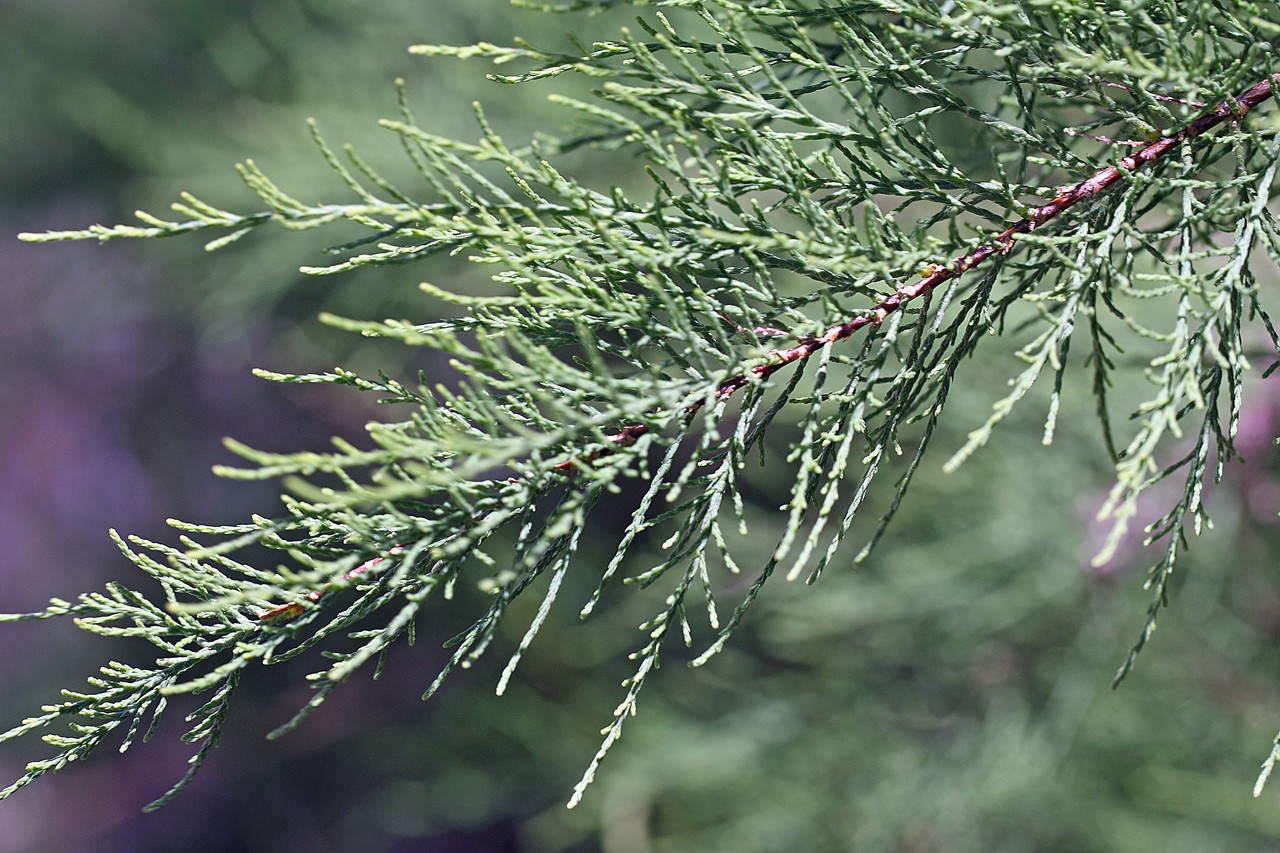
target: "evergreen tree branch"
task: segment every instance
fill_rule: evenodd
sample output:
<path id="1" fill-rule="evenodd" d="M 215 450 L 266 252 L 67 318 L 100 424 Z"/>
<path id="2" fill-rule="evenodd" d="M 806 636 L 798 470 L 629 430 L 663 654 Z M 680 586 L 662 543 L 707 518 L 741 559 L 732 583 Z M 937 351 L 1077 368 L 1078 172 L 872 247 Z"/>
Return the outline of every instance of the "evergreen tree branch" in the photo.
<path id="1" fill-rule="evenodd" d="M 498 681 L 503 690 L 560 591 L 599 499 L 629 477 L 649 480 L 582 614 L 628 563 L 646 560 L 625 582 L 669 591 L 634 658 L 639 664 L 573 803 L 620 732 L 674 627 L 693 645 L 689 612 L 701 586 L 711 638 L 695 665 L 719 651 L 772 574 L 813 579 L 831 563 L 874 484 L 906 444 L 915 446 L 854 564 L 864 561 L 902 502 L 965 363 L 993 333 L 1029 338 L 1016 353 L 1027 365 L 946 467 L 976 452 L 1046 370 L 1054 377 L 1043 441 L 1052 441 L 1076 326 L 1087 321 L 1097 408 L 1116 461 L 1110 552 L 1124 535 L 1140 494 L 1162 478 L 1184 472 L 1182 499 L 1147 533 L 1171 540 L 1151 579 L 1155 595 L 1139 647 L 1154 627 L 1176 556 L 1204 517 L 1199 494 L 1216 444 L 1218 471 L 1230 450 L 1246 370 L 1243 324 L 1257 315 L 1276 343 L 1247 262 L 1259 244 L 1280 256 L 1280 239 L 1267 209 L 1278 156 L 1274 134 L 1245 131 L 1242 120 L 1272 95 L 1275 51 L 1226 10 L 1198 7 L 1173 23 L 1097 10 L 917 3 L 841 5 L 672 0 L 689 18 L 641 21 L 645 34 L 579 46 L 579 55 L 485 45 L 415 51 L 535 65 L 502 81 L 516 84 L 574 73 L 607 81 L 592 101 L 557 97 L 586 127 L 573 137 L 510 147 L 477 108 L 478 141 L 447 140 L 420 127 L 402 101 L 401 119 L 382 123 L 404 147 L 429 196 L 419 201 L 346 149 L 347 167 L 312 125 L 320 153 L 357 199 L 353 204 L 309 204 L 285 192 L 248 162 L 240 174 L 268 209 L 242 217 L 184 195 L 176 222 L 140 214 L 144 225 L 22 236 L 30 241 L 217 233 L 215 249 L 268 222 L 296 231 L 344 220 L 369 232 L 330 249 L 341 260 L 304 270 L 315 275 L 464 252 L 510 292 L 478 297 L 424 284 L 426 294 L 462 307 L 460 318 L 425 323 L 324 319 L 340 328 L 434 349 L 457 371 L 451 384 L 359 377 L 346 370 L 268 379 L 352 387 L 413 408 L 406 421 L 371 425 L 368 449 L 337 441 L 331 453 L 268 453 L 228 443 L 249 465 L 218 470 L 224 477 L 284 480 L 285 515 L 229 527 L 182 525 L 182 548 L 119 539 L 123 552 L 164 590 L 161 606 L 121 587 L 8 620 L 73 615 L 86 631 L 147 638 L 161 653 L 155 669 L 110 676 L 101 694 L 75 696 L 0 736 L 0 741 L 73 717 L 80 737 L 51 736 L 60 753 L 19 783 L 88 753 L 110 729 L 183 692 L 216 689 L 215 701 L 198 710 L 196 767 L 213 746 L 238 671 L 322 649 L 331 662 L 310 677 L 318 692 L 283 731 L 412 628 L 422 608 L 480 570 L 493 604 L 451 642 L 454 654 L 425 692 L 485 652 L 517 596 L 545 586 L 541 604 Z M 747 531 L 748 461 L 777 435 L 792 472 L 775 547 L 727 620 L 719 618 L 715 573 L 741 571 L 727 533 Z M 588 145 L 635 150 L 645 160 L 651 198 L 595 186 L 562 171 L 554 156 Z M 1158 351 L 1144 362 L 1154 396 L 1136 407 L 1137 432 L 1115 452 L 1107 393 L 1122 338 Z M 1155 137 L 1111 166 L 1101 164 L 1089 145 L 1116 122 Z M 965 133 L 995 153 L 981 181 L 943 134 Z M 1196 448 L 1171 466 L 1157 460 L 1194 412 Z M 234 559 L 250 543 L 287 553 L 291 567 L 261 568 Z M 1170 302 L 1174 328 L 1162 332 L 1138 306 Z M 1211 243 L 1224 222 L 1234 223 L 1231 247 Z M 1187 108 L 1200 101 L 1219 105 L 1187 120 Z M 866 331 L 855 353 L 835 346 Z M 1004 94 L 985 99 L 968 93 L 985 85 Z M 1053 197 L 1029 210 L 1020 199 Z"/>

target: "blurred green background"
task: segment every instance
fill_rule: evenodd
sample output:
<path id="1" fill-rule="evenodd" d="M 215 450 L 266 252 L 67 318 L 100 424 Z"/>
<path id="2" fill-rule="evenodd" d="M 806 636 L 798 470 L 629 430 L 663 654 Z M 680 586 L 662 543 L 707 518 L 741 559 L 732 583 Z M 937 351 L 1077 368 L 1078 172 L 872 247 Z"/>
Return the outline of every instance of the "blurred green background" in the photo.
<path id="1" fill-rule="evenodd" d="M 424 704 L 417 699 L 445 658 L 439 644 L 467 620 L 466 605 L 437 608 L 414 648 L 398 648 L 380 681 L 357 677 L 286 739 L 262 739 L 307 699 L 311 660 L 249 676 L 220 748 L 185 794 L 154 815 L 138 811 L 186 770 L 178 716 L 123 757 L 107 751 L 0 802 L 0 853 L 47 851 L 897 851 L 1257 851 L 1280 849 L 1280 786 L 1253 800 L 1249 789 L 1280 721 L 1277 433 L 1277 379 L 1254 382 L 1238 443 L 1248 460 L 1208 493 L 1216 526 L 1195 542 L 1159 631 L 1131 678 L 1114 693 L 1108 683 L 1142 622 L 1141 571 L 1156 558 L 1132 542 L 1105 568 L 1088 567 L 1100 535 L 1091 520 L 1109 482 L 1087 388 L 1071 390 L 1053 448 L 1040 446 L 1042 402 L 1029 398 L 993 444 L 948 477 L 939 465 L 985 415 L 1018 362 L 994 355 L 974 361 L 907 504 L 876 556 L 857 572 L 833 564 L 815 587 L 772 582 L 726 652 L 696 671 L 671 654 L 580 808 L 563 806 L 596 747 L 655 601 L 615 592 L 601 614 L 580 624 L 575 613 L 591 584 L 567 591 L 504 698 L 493 697 L 502 648 Z M 286 190 L 310 200 L 341 200 L 343 189 L 311 144 L 304 120 L 313 115 L 332 145 L 350 141 L 387 176 L 413 186 L 395 139 L 375 122 L 397 114 L 394 78 L 403 76 L 418 120 L 435 133 L 474 139 L 473 99 L 508 137 L 562 130 L 569 118 L 543 106 L 546 91 L 583 92 L 580 80 L 517 89 L 485 82 L 483 64 L 410 57 L 408 44 L 530 41 L 561 47 L 570 28 L 585 40 L 610 36 L 629 16 L 558 17 L 513 9 L 503 1 L 247 0 L 240 2 L 0 0 L 0 289 L 0 441 L 0 611 L 20 612 L 136 575 L 106 538 L 108 527 L 172 543 L 165 517 L 224 524 L 278 511 L 274 486 L 217 481 L 208 467 L 231 459 L 218 442 L 225 434 L 266 450 L 322 449 L 333 434 L 357 442 L 376 409 L 367 398 L 255 380 L 248 370 L 413 369 L 411 355 L 319 326 L 317 313 L 426 320 L 434 308 L 414 286 L 423 278 L 464 290 L 485 276 L 461 260 L 312 279 L 296 269 L 317 262 L 328 235 L 263 233 L 210 256 L 197 238 L 141 243 L 26 245 L 15 233 L 127 221 L 136 207 L 160 214 L 182 189 L 239 212 L 258 208 L 231 166 L 251 157 Z M 0 726 L 9 727 L 110 658 L 144 654 L 146 649 L 99 642 L 63 623 L 0 625 Z M 760 478 L 751 513 L 759 519 L 747 548 L 771 549 L 782 485 Z M 640 166 L 626 155 L 581 153 L 574 168 L 617 183 Z M 0 745 L 0 775 L 13 780 L 41 744 Z M 534 603 L 521 602 L 503 642 L 516 644 Z M 584 553 L 606 553 L 616 534 L 605 520 Z"/>

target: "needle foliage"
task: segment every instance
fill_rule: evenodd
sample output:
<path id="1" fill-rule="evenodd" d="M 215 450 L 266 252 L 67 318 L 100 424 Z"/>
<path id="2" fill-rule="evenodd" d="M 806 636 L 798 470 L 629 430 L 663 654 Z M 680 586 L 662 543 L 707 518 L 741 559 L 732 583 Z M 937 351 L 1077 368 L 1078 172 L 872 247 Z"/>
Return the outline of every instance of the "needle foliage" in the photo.
<path id="1" fill-rule="evenodd" d="M 246 463 L 219 475 L 284 483 L 284 512 L 226 527 L 177 522 L 178 546 L 117 536 L 119 547 L 149 578 L 136 589 L 118 585 L 6 620 L 70 617 L 87 632 L 145 638 L 158 650 L 151 667 L 109 663 L 90 683 L 0 736 L 0 741 L 39 731 L 54 750 L 0 796 L 91 752 L 116 730 L 146 738 L 173 694 L 206 693 L 210 699 L 190 715 L 193 774 L 216 743 L 242 671 L 319 649 L 329 662 L 311 677 L 316 694 L 283 733 L 362 667 L 378 667 L 391 643 L 411 640 L 419 616 L 464 583 L 492 592 L 492 605 L 451 642 L 451 658 L 429 687 L 483 655 L 518 596 L 542 597 L 497 686 L 501 693 L 570 575 L 588 577 L 595 592 L 571 604 L 587 616 L 614 586 L 656 587 L 665 597 L 635 641 L 634 670 L 571 804 L 578 802 L 670 645 L 690 645 L 695 667 L 721 651 L 768 583 L 857 570 L 890 523 L 980 348 L 1010 351 L 1024 364 L 965 443 L 940 449 L 936 464 L 953 469 L 994 439 L 1015 405 L 1042 387 L 1043 443 L 1053 442 L 1064 386 L 1082 374 L 1116 477 L 1101 512 L 1111 526 L 1097 563 L 1137 534 L 1165 546 L 1147 580 L 1153 598 L 1121 678 L 1153 631 L 1178 557 L 1208 519 L 1200 495 L 1228 461 L 1249 373 L 1277 349 L 1254 261 L 1280 252 L 1271 204 L 1279 144 L 1264 85 L 1254 102 L 1240 97 L 1276 72 L 1277 4 L 1117 0 L 1088 4 L 964 0 L 838 3 L 821 0 L 670 0 L 642 5 L 634 26 L 558 52 L 527 44 L 411 47 L 418 55 L 489 59 L 500 68 L 491 79 L 541 94 L 560 77 L 588 78 L 592 97 L 549 96 L 572 120 L 572 131 L 507 140 L 476 106 L 477 136 L 469 142 L 438 136 L 408 108 L 384 123 L 421 180 L 393 186 L 351 149 L 339 153 L 312 127 L 321 158 L 350 188 L 345 199 L 301 199 L 247 161 L 239 171 L 262 204 L 242 214 L 184 195 L 170 219 L 139 213 L 141 223 L 26 236 L 35 241 L 200 235 L 216 250 L 259 228 L 344 227 L 349 235 L 303 271 L 318 275 L 413 263 L 429 276 L 433 257 L 461 256 L 492 271 L 493 292 L 481 296 L 423 283 L 424 312 L 449 316 L 428 322 L 325 317 L 338 327 L 439 353 L 451 368 L 448 376 L 260 373 L 274 381 L 351 386 L 396 406 L 359 447 L 338 441 L 329 453 L 269 453 L 230 442 Z M 604 560 L 580 551 L 600 504 L 630 501 Z M 1138 533 L 1139 498 L 1164 480 L 1179 484 L 1161 518 Z M 747 497 L 763 472 L 785 486 L 782 506 L 760 514 Z M 1125 160 L 1216 110 L 1220 118 L 1145 162 Z M 1050 210 L 1045 204 L 1114 166 L 1115 182 Z M 628 175 L 624 183 L 578 167 L 583 153 Z M 580 0 L 550 10 L 592 13 L 623 2 Z M 765 528 L 771 550 L 741 548 L 746 531 Z M 880 478 L 891 486 L 875 506 L 866 498 Z"/>

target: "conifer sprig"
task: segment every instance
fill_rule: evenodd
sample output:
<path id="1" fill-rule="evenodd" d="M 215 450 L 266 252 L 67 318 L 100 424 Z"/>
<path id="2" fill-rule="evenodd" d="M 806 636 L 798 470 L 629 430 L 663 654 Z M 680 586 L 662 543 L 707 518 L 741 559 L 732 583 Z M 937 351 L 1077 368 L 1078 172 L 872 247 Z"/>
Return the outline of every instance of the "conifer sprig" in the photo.
<path id="1" fill-rule="evenodd" d="M 533 67 L 495 79 L 517 86 L 574 73 L 602 83 L 593 100 L 552 97 L 582 121 L 576 135 L 510 147 L 477 107 L 480 139 L 468 143 L 435 135 L 415 120 L 402 93 L 401 118 L 382 123 L 403 145 L 423 191 L 385 179 L 349 148 L 343 163 L 312 125 L 317 146 L 357 199 L 347 204 L 311 204 L 289 195 L 248 162 L 240 174 L 268 209 L 239 216 L 184 194 L 175 222 L 140 214 L 144 223 L 23 237 L 50 240 L 218 233 L 213 249 L 271 222 L 296 231 L 345 221 L 363 233 L 330 249 L 337 262 L 303 269 L 314 275 L 461 254 L 492 268 L 503 293 L 484 297 L 423 284 L 427 295 L 459 305 L 462 317 L 432 322 L 325 319 L 339 327 L 442 353 L 456 373 L 447 384 L 331 372 L 269 379 L 349 386 L 413 408 L 408 420 L 370 425 L 368 448 L 337 442 L 332 453 L 271 454 L 230 443 L 251 467 L 219 470 L 224 476 L 285 481 L 285 514 L 228 528 L 180 524 L 182 548 L 120 539 L 123 552 L 161 586 L 163 607 L 121 587 L 11 619 L 73 615 L 87 631 L 145 637 L 161 651 L 155 669 L 105 674 L 102 694 L 78 695 L 0 736 L 2 741 L 68 718 L 79 736 L 47 735 L 60 754 L 32 767 L 20 785 L 93 749 L 111 729 L 182 692 L 216 691 L 196 714 L 197 766 L 215 742 L 239 671 L 320 649 L 332 662 L 311 676 L 319 690 L 286 731 L 357 670 L 413 630 L 420 611 L 472 581 L 493 594 L 492 606 L 452 641 L 453 655 L 431 686 L 487 651 L 513 599 L 540 585 L 543 601 L 498 681 L 501 693 L 574 567 L 593 569 L 579 554 L 596 504 L 630 477 L 648 480 L 582 612 L 588 615 L 620 571 L 634 587 L 664 589 L 602 746 L 571 801 L 577 802 L 671 639 L 704 646 L 695 665 L 719 651 L 773 574 L 816 580 L 856 531 L 865 542 L 849 563 L 865 561 L 907 493 L 967 361 L 1000 333 L 1018 341 L 1025 368 L 949 465 L 978 450 L 1047 369 L 1054 376 L 1043 436 L 1052 441 L 1074 340 L 1087 337 L 1097 409 L 1116 458 L 1117 483 L 1104 510 L 1115 520 L 1110 549 L 1125 535 L 1139 496 L 1164 477 L 1183 476 L 1182 498 L 1147 534 L 1170 542 L 1150 581 L 1156 593 L 1142 637 L 1149 636 L 1177 555 L 1204 516 L 1199 494 L 1211 463 L 1228 457 L 1246 372 L 1246 324 L 1257 317 L 1273 346 L 1277 342 L 1248 262 L 1259 246 L 1280 257 L 1280 239 L 1267 208 L 1278 155 L 1275 133 L 1248 118 L 1271 95 L 1276 51 L 1253 35 L 1253 22 L 1213 4 L 1188 6 L 1171 19 L 1136 7 L 1125 15 L 1026 4 L 762 2 L 671 0 L 631 32 L 563 54 L 526 46 L 415 47 L 421 55 L 479 56 Z M 747 567 L 733 541 L 749 527 L 743 492 L 768 450 L 791 468 L 767 474 L 786 491 L 772 553 Z M 563 154 L 587 146 L 639 155 L 649 182 L 631 193 L 565 172 Z M 1144 363 L 1152 397 L 1131 407 L 1138 426 L 1117 443 L 1108 392 L 1121 346 Z M 757 574 L 724 620 L 716 590 L 744 568 Z M 251 543 L 287 553 L 290 566 L 267 569 L 235 559 Z M 1110 125 L 1152 137 L 1139 151 L 1118 157 Z M 866 527 L 860 513 L 884 470 L 895 475 Z M 1169 447 L 1184 430 L 1198 436 L 1193 451 L 1168 464 Z M 1273 4 L 1248 4 L 1254 16 L 1274 16 Z M 699 598 L 707 628 L 689 621 Z"/>

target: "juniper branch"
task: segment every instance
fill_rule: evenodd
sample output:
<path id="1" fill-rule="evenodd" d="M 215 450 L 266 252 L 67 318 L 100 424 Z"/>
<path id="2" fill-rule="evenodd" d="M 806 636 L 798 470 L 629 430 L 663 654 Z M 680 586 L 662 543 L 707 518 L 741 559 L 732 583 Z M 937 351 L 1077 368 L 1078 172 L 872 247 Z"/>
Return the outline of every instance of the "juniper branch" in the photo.
<path id="1" fill-rule="evenodd" d="M 252 467 L 219 471 L 241 479 L 287 478 L 286 517 L 231 527 L 182 526 L 183 549 L 132 540 L 159 558 L 120 547 L 165 590 L 163 608 L 122 589 L 14 619 L 74 614 L 88 631 L 142 636 L 185 665 L 165 685 L 130 681 L 133 722 L 159 696 L 223 685 L 250 662 L 275 663 L 321 645 L 336 661 L 311 677 L 322 686 L 303 713 L 406 632 L 431 594 L 448 595 L 470 561 L 492 567 L 493 606 L 453 640 L 454 654 L 427 691 L 489 648 L 512 600 L 546 576 L 549 590 L 498 683 L 506 683 L 560 588 L 592 507 L 625 476 L 651 479 L 584 614 L 645 534 L 670 533 L 651 564 L 626 579 L 641 588 L 669 578 L 675 588 L 647 630 L 636 673 L 583 783 L 619 733 L 674 626 L 692 643 L 685 599 L 702 583 L 714 639 L 695 664 L 717 652 L 785 557 L 795 578 L 815 553 L 821 572 L 845 537 L 873 479 L 908 425 L 923 421 L 913 454 L 856 565 L 883 533 L 920 462 L 961 364 L 989 331 L 1045 326 L 1017 355 L 1030 363 L 988 421 L 951 460 L 952 467 L 979 447 L 1046 368 L 1055 376 L 1044 440 L 1052 439 L 1069 344 L 1080 316 L 1090 322 L 1098 406 L 1109 431 L 1104 395 L 1116 342 L 1099 317 L 1108 310 L 1138 336 L 1170 345 L 1151 365 L 1158 396 L 1137 408 L 1146 419 L 1117 466 L 1113 536 L 1121 534 L 1165 437 L 1191 409 L 1205 412 L 1182 500 L 1152 533 L 1173 538 L 1152 584 L 1161 595 L 1188 515 L 1197 517 L 1209 438 L 1229 445 L 1231 428 L 1219 429 L 1218 401 L 1230 398 L 1234 424 L 1245 362 L 1239 324 L 1257 304 L 1245 263 L 1255 241 L 1280 242 L 1265 210 L 1277 157 L 1267 150 L 1268 168 L 1196 181 L 1188 143 L 1246 115 L 1273 95 L 1274 76 L 1227 97 L 1273 58 L 1225 11 L 1240 52 L 1220 58 L 1221 104 L 1101 170 L 1039 116 L 1044 102 L 1111 109 L 1082 132 L 1122 119 L 1145 129 L 1172 116 L 1167 97 L 1151 92 L 1124 39 L 1113 66 L 1143 84 L 1117 87 L 1139 103 L 1122 109 L 1098 76 L 1098 63 L 1072 38 L 1061 44 L 1039 17 L 1065 23 L 1057 9 L 940 10 L 929 3 L 791 9 L 789 3 L 665 2 L 690 8 L 716 38 L 679 38 L 669 21 L 571 55 L 487 46 L 433 52 L 541 62 L 512 83 L 569 73 L 615 78 L 590 102 L 557 98 L 603 131 L 511 148 L 476 110 L 482 138 L 472 145 L 423 131 L 408 113 L 383 125 L 396 134 L 434 198 L 416 202 L 348 150 L 349 170 L 315 131 L 323 157 L 358 198 L 356 205 L 307 204 L 286 193 L 248 162 L 241 175 L 269 210 L 241 217 L 186 196 L 174 209 L 191 220 L 23 237 L 48 240 L 226 231 L 212 249 L 270 221 L 295 231 L 345 219 L 373 233 L 332 248 L 346 259 L 306 272 L 326 273 L 468 250 L 515 293 L 487 298 L 423 289 L 466 308 L 464 318 L 428 323 L 327 320 L 357 332 L 435 348 L 460 374 L 455 387 L 360 378 L 346 371 L 272 379 L 350 386 L 415 406 L 408 421 L 370 426 L 370 450 L 339 442 L 332 453 L 272 454 L 230 444 Z M 750 451 L 765 452 L 765 431 L 788 404 L 800 410 L 789 450 L 796 472 L 778 545 L 725 624 L 717 617 L 708 563 L 739 572 L 721 527 L 730 520 L 745 532 L 741 474 Z M 647 160 L 654 198 L 638 202 L 616 187 L 596 190 L 553 166 L 550 155 L 597 142 L 634 146 Z M 988 138 L 1022 151 L 1014 174 L 996 157 L 997 181 L 975 181 L 929 134 L 934 115 L 975 123 Z M 1230 262 L 1217 273 L 1194 275 L 1195 248 L 1216 216 L 1241 220 Z M 1179 296 L 1173 332 L 1149 330 L 1113 300 Z M 1165 230 L 1144 234 L 1134 223 L 1174 190 L 1183 191 L 1182 218 Z M 230 556 L 250 542 L 287 552 L 299 569 L 247 567 Z M 1042 166 L 1090 177 L 1056 190 L 1029 186 L 1030 151 L 1046 151 Z M 1144 203 L 1137 174 L 1179 152 L 1182 172 Z M 980 81 L 1015 93 L 992 111 L 981 109 L 953 88 Z M 98 711 L 78 698 L 3 735 L 3 741 L 62 717 Z M 221 691 L 197 730 L 207 755 L 229 694 Z M 978 241 L 961 237 L 961 215 L 1001 228 L 1017 210 L 1023 218 Z M 1175 272 L 1134 272 L 1139 250 L 1160 262 L 1176 239 Z M 1145 50 L 1166 50 L 1174 35 L 1142 18 Z M 32 772 L 54 769 L 98 741 L 55 741 L 65 752 Z M 910 232 L 896 218 L 916 201 L 934 207 Z M 490 543 L 510 529 L 510 568 L 500 569 Z M 1206 187 L 1240 193 L 1239 205 L 1193 196 Z M 789 366 L 794 373 L 766 407 L 768 380 Z M 845 122 L 810 107 L 814 97 L 849 112 Z M 1045 229 L 1070 210 L 1082 213 L 1074 229 Z M 836 350 L 861 330 L 868 334 L 855 355 Z M 983 69 L 966 57 L 976 48 L 1000 60 Z M 793 275 L 814 285 L 799 294 L 777 282 Z M 1243 161 L 1254 153 L 1246 139 L 1226 136 Z M 388 605 L 392 615 L 371 628 L 356 625 Z M 1027 211 L 1019 199 L 1053 194 L 1051 201 Z M 1011 310 L 1021 303 L 1035 308 L 1024 326 Z M 1165 284 L 1147 291 L 1133 285 L 1144 274 Z M 1127 240 L 1121 260 L 1106 263 L 1117 240 Z M 1179 54 L 1174 81 L 1193 79 Z M 1114 41 L 1105 10 L 1098 31 Z M 876 196 L 902 201 L 885 213 Z M 355 648 L 333 651 L 344 635 Z"/>

